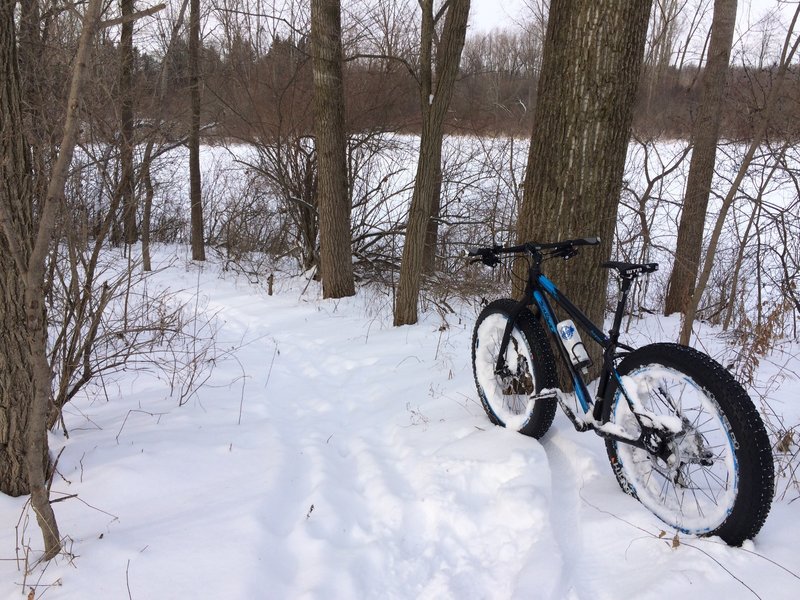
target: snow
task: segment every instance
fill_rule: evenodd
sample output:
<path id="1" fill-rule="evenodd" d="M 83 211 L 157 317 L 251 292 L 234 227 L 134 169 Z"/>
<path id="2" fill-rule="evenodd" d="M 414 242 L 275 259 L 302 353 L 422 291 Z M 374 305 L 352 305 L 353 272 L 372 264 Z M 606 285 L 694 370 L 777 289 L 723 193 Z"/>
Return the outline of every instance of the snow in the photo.
<path id="1" fill-rule="evenodd" d="M 794 599 L 800 590 L 800 557 L 795 550 L 798 509 L 791 493 L 777 500 L 762 532 L 742 549 L 730 548 L 717 539 L 675 537 L 646 508 L 621 492 L 608 465 L 602 440 L 591 434 L 579 435 L 560 412 L 550 432 L 540 442 L 490 424 L 478 401 L 470 368 L 470 344 L 476 309 L 465 305 L 443 320 L 438 313 L 425 313 L 418 326 L 391 327 L 390 298 L 378 289 L 361 289 L 355 298 L 323 301 L 317 284 L 276 274 L 275 293 L 223 270 L 213 261 L 202 267 L 190 262 L 181 249 L 160 248 L 158 262 L 174 261 L 152 280 L 217 316 L 219 358 L 207 384 L 181 406 L 157 373 L 128 372 L 66 406 L 69 438 L 53 433 L 50 449 L 61 454 L 53 487 L 54 506 L 69 553 L 24 574 L 26 548 L 32 563 L 41 551 L 41 537 L 23 498 L 0 497 L 0 598 L 17 598 L 35 588 L 37 598 L 57 599 L 444 598 L 667 598 L 671 596 Z M 794 361 L 770 396 L 793 412 Z M 672 320 L 650 318 L 639 337 L 674 333 Z M 765 360 L 764 377 L 773 382 L 777 367 Z"/>

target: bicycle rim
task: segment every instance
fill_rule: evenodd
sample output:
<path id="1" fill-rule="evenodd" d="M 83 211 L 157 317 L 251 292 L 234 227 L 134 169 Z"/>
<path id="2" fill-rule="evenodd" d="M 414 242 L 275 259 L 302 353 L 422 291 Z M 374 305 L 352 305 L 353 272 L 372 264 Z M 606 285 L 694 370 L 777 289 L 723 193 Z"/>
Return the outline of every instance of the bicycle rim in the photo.
<path id="1" fill-rule="evenodd" d="M 738 467 L 733 436 L 724 414 L 716 400 L 688 375 L 670 367 L 656 364 L 641 366 L 623 377 L 627 393 L 634 393 L 647 411 L 665 417 L 678 416 L 683 424 L 683 432 L 670 443 L 673 459 L 669 464 L 644 450 L 620 442 L 616 442 L 617 464 L 638 500 L 667 524 L 686 533 L 700 535 L 713 531 L 723 523 L 733 510 L 738 490 Z M 620 391 L 616 390 L 612 420 L 622 427 L 628 435 L 639 436 L 639 427 Z"/>
<path id="2" fill-rule="evenodd" d="M 501 424 L 512 429 L 521 429 L 530 418 L 533 407 L 533 400 L 529 397 L 535 392 L 532 352 L 524 335 L 517 327 L 513 329 L 505 357 L 508 374 L 504 376 L 495 373 L 495 368 L 507 320 L 506 316 L 499 313 L 488 315 L 480 324 L 476 333 L 475 360 L 475 376 L 479 391 L 484 400 Z"/>

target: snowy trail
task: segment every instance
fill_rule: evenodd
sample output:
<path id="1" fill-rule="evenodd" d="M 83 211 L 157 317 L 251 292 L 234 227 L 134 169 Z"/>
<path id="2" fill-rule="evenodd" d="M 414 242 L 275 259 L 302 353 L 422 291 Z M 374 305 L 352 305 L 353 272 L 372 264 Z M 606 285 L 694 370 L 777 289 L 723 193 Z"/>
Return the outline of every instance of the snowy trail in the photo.
<path id="1" fill-rule="evenodd" d="M 306 556 L 305 564 L 291 570 L 281 581 L 280 597 L 485 597 L 506 587 L 509 596 L 513 584 L 496 576 L 506 563 L 530 547 L 531 532 L 552 540 L 553 534 L 546 526 L 546 491 L 529 476 L 546 465 L 540 446 L 531 458 L 527 440 L 520 440 L 523 452 L 472 438 L 505 436 L 506 432 L 484 431 L 459 423 L 455 437 L 445 417 L 434 423 L 418 406 L 396 404 L 412 386 L 420 371 L 430 371 L 430 358 L 419 352 L 418 332 L 412 332 L 398 345 L 398 331 L 375 331 L 369 344 L 360 318 L 350 319 L 344 325 L 307 334 L 274 336 L 282 351 L 274 366 L 268 389 L 293 391 L 288 399 L 274 403 L 273 418 L 288 469 L 275 478 L 276 485 L 265 490 L 265 529 L 274 532 L 267 546 L 285 537 L 292 553 Z M 503 532 L 502 544 L 495 550 L 484 540 L 498 538 L 497 530 Z M 508 513 L 515 516 L 512 531 L 502 531 Z M 322 359 L 307 362 L 311 347 Z M 230 323 L 238 318 L 235 311 L 226 311 Z M 538 492 L 540 511 L 532 508 Z"/>
<path id="2" fill-rule="evenodd" d="M 671 598 L 676 595 L 779 598 L 797 598 L 800 579 L 751 553 L 760 552 L 797 574 L 800 564 L 786 526 L 796 521 L 798 506 L 780 503 L 761 535 L 743 550 L 727 548 L 714 540 L 685 540 L 673 550 L 670 536 L 659 540 L 660 523 L 635 501 L 621 493 L 607 464 L 601 439 L 576 433 L 561 415 L 542 443 L 490 425 L 477 401 L 468 361 L 473 317 L 427 315 L 417 327 L 392 328 L 386 298 L 373 291 L 340 301 L 317 301 L 313 286 L 303 295 L 304 281 L 280 280 L 274 297 L 211 266 L 199 274 L 194 267 L 172 267 L 158 277 L 190 299 L 198 288 L 204 310 L 219 315 L 219 347 L 240 346 L 233 357 L 219 362 L 208 385 L 181 408 L 162 382 L 145 374 L 121 378 L 110 397 L 77 400 L 66 415 L 71 437 L 53 436 L 53 449 L 65 446 L 54 491 L 79 497 L 55 505 L 75 559 L 59 558 L 35 577 L 45 598 L 155 598 L 534 599 Z M 2 559 L 12 558 L 22 501 L 0 497 Z M 0 597 L 20 597 L 22 576 L 13 561 L 0 560 Z M 39 535 L 30 524 L 26 534 L 35 549 Z"/>

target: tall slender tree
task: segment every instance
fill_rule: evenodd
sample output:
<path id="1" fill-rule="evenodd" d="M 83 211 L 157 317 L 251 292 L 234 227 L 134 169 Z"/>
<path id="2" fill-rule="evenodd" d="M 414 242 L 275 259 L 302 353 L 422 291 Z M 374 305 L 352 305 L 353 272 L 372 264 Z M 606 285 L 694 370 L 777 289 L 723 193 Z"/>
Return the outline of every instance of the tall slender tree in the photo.
<path id="1" fill-rule="evenodd" d="M 122 196 L 123 224 L 123 236 L 125 244 L 134 244 L 138 238 L 137 221 L 136 216 L 137 208 L 135 192 L 133 150 L 134 146 L 133 135 L 134 127 L 133 104 L 133 31 L 134 23 L 131 17 L 134 12 L 134 0 L 120 0 L 121 16 L 123 20 L 121 27 L 119 52 L 120 56 L 119 81 L 120 133 L 120 156 L 121 170 L 120 191 Z"/>
<path id="2" fill-rule="evenodd" d="M 778 103 L 792 63 L 800 50 L 800 36 L 795 36 L 796 28 L 800 22 L 800 4 L 796 8 L 786 35 L 774 79 L 763 106 L 757 113 L 752 139 L 743 157 L 738 170 L 722 202 L 719 213 L 712 229 L 706 254 L 696 287 L 687 304 L 678 341 L 683 344 L 689 344 L 692 331 L 692 326 L 698 310 L 700 301 L 710 278 L 716 252 L 728 212 L 731 208 L 741 185 L 756 154 L 766 135 Z"/>
<path id="3" fill-rule="evenodd" d="M 311 37 L 313 64 L 315 121 L 318 174 L 317 201 L 319 216 L 320 262 L 324 298 L 337 298 L 355 294 L 352 261 L 350 216 L 351 208 L 347 177 L 347 137 L 345 128 L 344 97 L 342 70 L 341 7 L 339 0 L 311 0 Z"/>
<path id="4" fill-rule="evenodd" d="M 189 156 L 190 192 L 190 220 L 192 260 L 205 261 L 204 231 L 200 163 L 200 121 L 201 113 L 200 66 L 200 0 L 191 0 L 190 5 L 189 34 L 190 104 Z"/>
<path id="5" fill-rule="evenodd" d="M 625 161 L 644 50 L 651 0 L 552 0 L 550 9 L 529 155 L 518 227 L 518 241 L 538 240 L 543 242 L 596 234 L 603 240 L 599 251 L 585 251 L 586 256 L 565 268 L 561 262 L 551 264 L 551 273 L 595 322 L 602 322 L 605 306 L 607 272 L 597 268 L 597 259 L 609 257 L 615 225 Z"/>
<path id="6" fill-rule="evenodd" d="M 701 259 L 705 221 L 713 176 L 721 121 L 723 95 L 726 84 L 737 9 L 737 0 L 715 0 L 708 59 L 702 75 L 702 90 L 696 119 L 693 125 L 692 138 L 693 150 L 678 232 L 675 260 L 669 282 L 665 305 L 665 315 L 686 311 L 694 291 Z"/>
<path id="7" fill-rule="evenodd" d="M 395 326 L 417 323 L 418 317 L 418 299 L 425 262 L 426 240 L 435 240 L 427 243 L 429 251 L 433 251 L 437 231 L 429 222 L 438 217 L 439 197 L 441 186 L 441 158 L 444 120 L 451 101 L 465 39 L 471 0 L 448 0 L 434 13 L 434 0 L 418 0 L 422 10 L 419 85 L 422 126 L 417 172 L 410 208 L 404 244 L 394 316 Z M 438 43 L 434 44 L 437 34 L 437 25 L 444 18 Z"/>

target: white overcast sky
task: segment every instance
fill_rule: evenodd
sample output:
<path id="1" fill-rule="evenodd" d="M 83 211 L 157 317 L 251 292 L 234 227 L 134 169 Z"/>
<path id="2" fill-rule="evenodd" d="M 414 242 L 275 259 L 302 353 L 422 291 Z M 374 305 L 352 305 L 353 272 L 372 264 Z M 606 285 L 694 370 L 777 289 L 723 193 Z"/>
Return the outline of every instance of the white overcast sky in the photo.
<path id="1" fill-rule="evenodd" d="M 498 27 L 512 26 L 515 20 L 519 18 L 524 6 L 523 0 L 472 0 L 471 6 L 470 25 L 470 31 L 482 30 L 488 30 Z"/>
<path id="2" fill-rule="evenodd" d="M 526 9 L 524 0 L 472 0 L 471 7 L 470 28 L 472 32 L 489 30 L 496 27 L 513 27 L 514 21 L 525 15 Z M 780 7 L 783 13 L 789 13 L 797 6 L 797 0 L 739 0 L 739 27 L 744 27 L 748 21 L 752 22 L 758 19 L 767 11 L 776 7 Z"/>
<path id="3" fill-rule="evenodd" d="M 800 0 L 738 0 L 737 32 L 735 37 L 733 62 L 744 60 L 750 61 L 762 54 L 762 44 L 765 44 L 763 56 L 771 60 L 779 55 L 787 28 Z M 472 0 L 469 33 L 474 34 L 488 31 L 497 28 L 514 28 L 517 24 L 528 20 L 531 10 L 524 0 Z M 778 22 L 767 25 L 758 22 L 768 13 L 777 11 Z M 703 35 L 697 37 L 697 48 L 690 47 L 689 61 L 695 52 L 699 58 L 702 47 Z M 708 3 L 709 11 L 713 10 L 713 0 L 704 0 Z M 765 39 L 765 30 L 770 32 Z M 710 23 L 710 12 L 706 22 Z"/>

